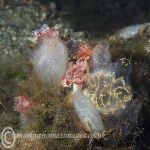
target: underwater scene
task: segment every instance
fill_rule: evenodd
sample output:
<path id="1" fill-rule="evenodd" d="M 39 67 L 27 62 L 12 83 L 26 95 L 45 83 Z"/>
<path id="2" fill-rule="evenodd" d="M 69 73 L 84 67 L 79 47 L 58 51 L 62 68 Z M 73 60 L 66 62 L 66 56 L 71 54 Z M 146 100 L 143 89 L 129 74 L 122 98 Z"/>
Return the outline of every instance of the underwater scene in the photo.
<path id="1" fill-rule="evenodd" d="M 146 150 L 150 149 L 150 0 L 144 0 L 69 0 L 1 0 L 0 3 L 0 150 L 106 150 Z"/>

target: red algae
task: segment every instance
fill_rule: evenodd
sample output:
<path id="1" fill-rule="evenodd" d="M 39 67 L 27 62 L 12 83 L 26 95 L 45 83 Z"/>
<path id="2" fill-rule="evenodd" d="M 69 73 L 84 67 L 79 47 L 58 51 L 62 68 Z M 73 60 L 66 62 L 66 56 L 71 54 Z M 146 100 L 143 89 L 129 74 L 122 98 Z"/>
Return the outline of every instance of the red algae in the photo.
<path id="1" fill-rule="evenodd" d="M 41 39 L 49 37 L 49 38 L 52 37 L 57 36 L 59 34 L 59 30 L 54 27 L 50 28 L 49 27 L 47 24 L 46 24 L 42 25 L 42 27 L 40 29 L 33 32 L 33 35 L 38 38 Z"/>
<path id="2" fill-rule="evenodd" d="M 25 95 L 16 97 L 15 101 L 15 105 L 14 110 L 15 111 L 22 113 L 24 113 L 29 112 L 27 111 L 31 108 L 32 104 L 32 103 L 29 97 L 27 96 L 23 96 Z"/>
<path id="3" fill-rule="evenodd" d="M 81 44 L 78 50 L 78 59 L 75 64 L 71 67 L 63 77 L 62 79 L 62 83 L 64 87 L 69 87 L 74 83 L 78 85 L 80 87 L 82 87 L 87 78 L 87 74 L 89 73 L 89 67 L 88 60 L 89 60 L 92 53 L 91 52 L 91 51 L 86 44 Z"/>

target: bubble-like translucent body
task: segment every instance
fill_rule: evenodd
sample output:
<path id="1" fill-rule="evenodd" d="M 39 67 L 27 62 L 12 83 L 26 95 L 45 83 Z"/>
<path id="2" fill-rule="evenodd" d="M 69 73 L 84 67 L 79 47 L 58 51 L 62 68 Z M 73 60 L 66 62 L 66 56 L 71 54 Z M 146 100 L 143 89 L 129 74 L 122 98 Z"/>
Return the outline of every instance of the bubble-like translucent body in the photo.
<path id="1" fill-rule="evenodd" d="M 141 24 L 137 24 L 128 26 L 118 31 L 116 34 L 120 37 L 124 39 L 127 39 L 135 37 L 138 33 L 139 33 L 140 29 L 145 28 L 150 25 L 150 24 L 148 21 L 147 23 Z"/>
<path id="2" fill-rule="evenodd" d="M 107 67 L 107 70 L 110 70 L 111 72 L 115 72 L 116 78 L 120 77 L 124 77 L 125 82 L 129 84 L 130 82 L 130 78 L 132 70 L 132 65 L 129 59 L 123 58 L 120 59 L 116 61 L 116 62 L 111 65 Z"/>
<path id="3" fill-rule="evenodd" d="M 20 128 L 24 128 L 28 126 L 29 126 L 36 121 L 36 116 L 32 113 L 31 112 L 29 113 L 24 114 L 26 113 L 20 113 Z"/>
<path id="4" fill-rule="evenodd" d="M 73 93 L 73 99 L 75 110 L 78 115 L 80 119 L 84 124 L 87 129 L 92 132 L 97 131 L 102 131 L 104 128 L 103 123 L 101 117 L 99 113 L 95 108 L 91 102 L 82 92 L 78 91 L 77 91 Z"/>
<path id="5" fill-rule="evenodd" d="M 117 80 L 114 73 L 112 73 L 103 71 L 99 71 L 90 75 L 87 80 L 87 88 L 82 92 L 84 92 L 84 96 L 85 94 L 95 106 L 98 110 L 104 114 L 114 113 L 116 110 L 121 109 L 126 107 L 127 102 L 131 100 L 132 98 L 132 94 L 130 86 L 126 84 L 123 78 L 117 78 Z"/>
<path id="6" fill-rule="evenodd" d="M 93 48 L 93 52 L 91 62 L 92 71 L 96 71 L 104 67 L 105 67 L 111 63 L 111 55 L 109 51 L 109 44 L 105 41 L 101 41 L 100 43 Z"/>
<path id="7" fill-rule="evenodd" d="M 38 49 L 33 53 L 31 60 L 33 64 L 34 69 L 41 79 L 46 82 L 52 84 L 59 84 L 61 81 L 62 76 L 64 75 L 67 69 L 68 65 L 68 56 L 67 49 L 63 42 L 60 39 L 58 33 L 58 31 L 53 29 L 47 29 L 43 30 L 45 31 L 41 30 L 38 33 L 39 36 L 42 37 L 42 42 Z"/>

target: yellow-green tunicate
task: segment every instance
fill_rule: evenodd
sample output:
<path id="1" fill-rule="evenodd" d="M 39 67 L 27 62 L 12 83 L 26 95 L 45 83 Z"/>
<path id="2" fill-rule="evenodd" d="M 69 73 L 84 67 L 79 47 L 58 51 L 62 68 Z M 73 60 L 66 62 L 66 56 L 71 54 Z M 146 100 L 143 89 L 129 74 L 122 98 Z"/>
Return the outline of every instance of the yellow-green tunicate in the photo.
<path id="1" fill-rule="evenodd" d="M 83 91 L 84 93 L 95 106 L 97 110 L 98 110 L 104 114 L 107 114 L 114 113 L 116 110 L 123 109 L 126 107 L 127 102 L 131 101 L 132 97 L 131 87 L 127 84 L 125 82 L 123 77 L 117 78 L 116 79 L 115 73 L 103 71 L 99 71 L 90 75 L 89 76 L 87 80 L 87 88 Z"/>

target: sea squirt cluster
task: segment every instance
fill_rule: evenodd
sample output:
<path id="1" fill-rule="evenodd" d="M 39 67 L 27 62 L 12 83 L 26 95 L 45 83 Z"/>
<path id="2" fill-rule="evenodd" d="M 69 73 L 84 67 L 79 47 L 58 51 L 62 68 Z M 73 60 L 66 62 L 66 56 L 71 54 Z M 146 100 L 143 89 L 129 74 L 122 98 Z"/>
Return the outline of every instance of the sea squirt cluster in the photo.
<path id="1" fill-rule="evenodd" d="M 93 55 L 91 59 L 91 65 L 92 71 L 89 75 L 86 82 L 87 83 L 87 87 L 83 90 L 83 92 L 95 106 L 97 110 L 101 112 L 103 114 L 107 114 L 112 113 L 119 109 L 124 109 L 126 106 L 127 102 L 132 100 L 132 91 L 130 85 L 125 80 L 129 80 L 131 64 L 126 62 L 127 59 L 121 59 L 114 63 L 111 62 L 111 55 L 109 51 L 109 44 L 105 41 L 101 41 L 100 43 L 93 48 Z"/>
<path id="2" fill-rule="evenodd" d="M 132 70 L 132 65 L 128 59 L 122 58 L 113 63 L 111 61 L 111 55 L 109 51 L 109 45 L 106 41 L 102 41 L 97 45 L 93 48 L 89 63 L 90 69 L 86 76 L 86 86 L 82 87 L 78 86 L 80 88 L 75 88 L 75 92 L 73 94 L 73 99 L 76 112 L 81 120 L 89 130 L 89 123 L 90 125 L 91 132 L 104 130 L 109 128 L 111 130 L 116 130 L 115 136 L 119 136 L 117 135 L 121 133 L 122 137 L 130 134 L 133 128 L 136 124 L 137 117 L 141 108 L 141 104 L 139 100 L 133 99 L 133 95 L 132 90 L 130 83 L 130 77 Z M 97 122 L 92 120 L 91 116 L 100 116 L 95 120 L 99 120 L 100 117 L 102 121 Z M 82 103 L 84 100 L 84 108 Z M 94 126 L 97 127 L 98 128 L 94 128 Z"/>
<path id="3" fill-rule="evenodd" d="M 92 49 L 85 42 L 81 42 L 78 48 L 77 56 L 77 60 L 67 71 L 68 65 L 68 53 L 67 48 L 64 43 L 59 36 L 59 31 L 55 28 L 50 28 L 44 24 L 41 29 L 35 32 L 35 36 L 42 41 L 39 47 L 33 54 L 31 59 L 35 71 L 39 76 L 43 80 L 49 83 L 60 84 L 66 88 L 71 88 L 73 84 L 72 99 L 75 112 L 80 120 L 87 130 L 91 133 L 100 132 L 109 128 L 111 130 L 117 130 L 116 135 L 120 134 L 124 134 L 130 133 L 130 131 L 135 124 L 141 106 L 140 102 L 133 99 L 132 90 L 130 84 L 130 77 L 132 70 L 132 66 L 129 60 L 125 58 L 118 60 L 114 63 L 112 63 L 111 56 L 109 49 L 109 45 L 106 41 L 102 41 Z M 109 135 L 109 131 L 105 133 Z M 134 122 L 130 121 L 134 119 Z"/>
<path id="4" fill-rule="evenodd" d="M 91 58 L 90 67 L 91 65 L 91 71 L 88 75 L 86 83 L 86 87 L 82 90 L 84 94 L 92 103 L 103 119 L 104 129 L 109 136 L 107 137 L 110 137 L 111 141 L 113 141 L 111 137 L 116 137 L 116 142 L 118 137 L 120 137 L 120 139 L 131 133 L 137 122 L 138 115 L 141 108 L 141 102 L 138 100 L 133 98 L 133 94 L 132 89 L 130 83 L 130 78 L 132 70 L 132 65 L 128 59 L 124 58 L 122 58 L 113 63 L 111 61 L 111 55 L 109 51 L 109 45 L 106 41 L 102 41 L 97 45 L 93 48 L 93 54 Z M 112 136 L 108 131 L 108 130 L 113 131 L 115 131 Z"/>

